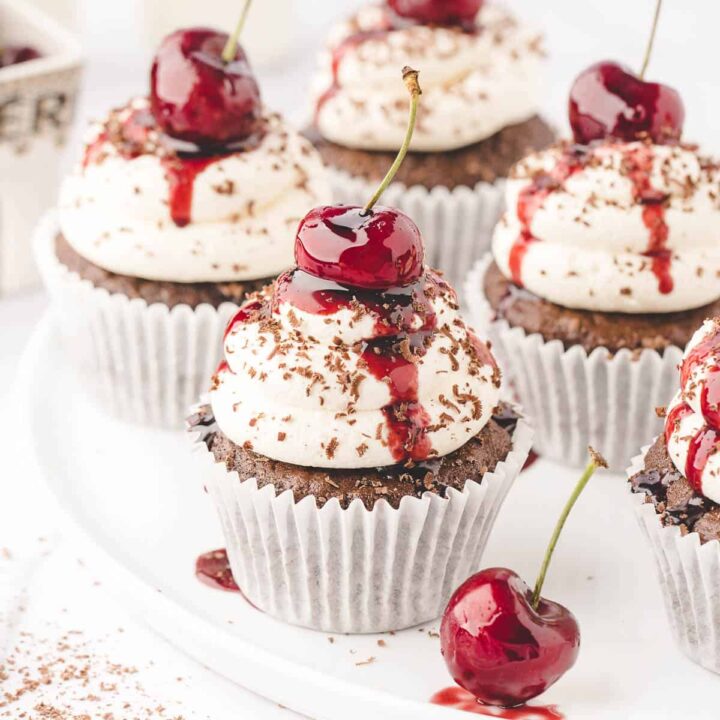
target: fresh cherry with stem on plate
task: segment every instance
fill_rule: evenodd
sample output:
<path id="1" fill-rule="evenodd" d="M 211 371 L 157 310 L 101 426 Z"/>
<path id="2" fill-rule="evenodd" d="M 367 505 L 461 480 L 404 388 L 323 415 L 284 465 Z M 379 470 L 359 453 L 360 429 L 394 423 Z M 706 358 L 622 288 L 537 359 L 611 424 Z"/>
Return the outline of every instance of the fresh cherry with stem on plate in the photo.
<path id="1" fill-rule="evenodd" d="M 606 461 L 590 447 L 591 459 L 563 509 L 550 541 L 533 592 L 514 571 L 504 568 L 492 568 L 481 571 L 468 579 L 455 591 L 443 615 L 440 633 L 442 654 L 453 679 L 476 697 L 480 703 L 505 707 L 513 707 L 524 703 L 545 691 L 574 665 L 579 650 L 580 633 L 577 621 L 570 611 L 559 604 L 541 597 L 541 592 L 552 555 L 568 515 L 596 469 L 607 466 Z"/>
<path id="2" fill-rule="evenodd" d="M 411 95 L 409 123 L 405 139 L 393 164 L 373 196 L 364 207 L 345 205 L 324 206 L 311 210 L 299 224 L 295 246 L 295 260 L 300 269 L 314 276 L 352 287 L 368 289 L 383 289 L 406 286 L 419 279 L 423 272 L 424 253 L 420 231 L 410 217 L 395 208 L 375 205 L 396 174 L 409 148 L 414 128 L 419 98 L 421 94 L 417 72 L 406 66 L 403 70 L 403 78 Z"/>
<path id="3" fill-rule="evenodd" d="M 464 25 L 473 24 L 484 0 L 388 0 L 388 4 L 394 12 L 401 17 L 425 24 L 450 25 Z"/>
<path id="4" fill-rule="evenodd" d="M 150 101 L 153 114 L 160 128 L 171 137 L 196 144 L 202 148 L 223 146 L 243 140 L 257 131 L 260 122 L 262 107 L 259 89 L 244 51 L 238 41 L 251 1 L 246 0 L 238 25 L 232 36 L 207 28 L 191 28 L 176 31 L 165 38 L 154 58 L 151 73 Z"/>
<path id="5" fill-rule="evenodd" d="M 575 140 L 581 144 L 587 144 L 595 140 L 611 137 L 627 142 L 649 139 L 656 144 L 666 144 L 678 141 L 682 133 L 685 112 L 683 103 L 678 92 L 669 86 L 645 81 L 644 76 L 649 62 L 661 8 L 662 0 L 657 0 L 652 28 L 641 70 L 637 75 L 627 68 L 615 62 L 609 61 L 596 63 L 580 73 L 571 87 L 569 103 L 569 118 Z"/>

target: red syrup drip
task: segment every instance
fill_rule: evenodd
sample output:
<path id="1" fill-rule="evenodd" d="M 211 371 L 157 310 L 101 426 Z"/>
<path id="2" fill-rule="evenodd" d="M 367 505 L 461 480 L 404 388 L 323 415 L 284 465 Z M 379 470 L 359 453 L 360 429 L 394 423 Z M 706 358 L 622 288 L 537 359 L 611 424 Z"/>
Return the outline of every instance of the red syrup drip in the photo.
<path id="1" fill-rule="evenodd" d="M 430 699 L 431 703 L 467 712 L 486 716 L 516 720 L 564 720 L 564 716 L 555 705 L 544 706 L 526 705 L 514 708 L 506 708 L 484 705 L 480 703 L 472 694 L 460 687 L 448 687 L 434 694 Z"/>
<path id="2" fill-rule="evenodd" d="M 319 278 L 297 269 L 281 275 L 277 282 L 274 299 L 274 310 L 284 301 L 300 310 L 317 315 L 331 315 L 342 309 L 372 313 L 375 317 L 373 337 L 364 342 L 362 357 L 370 374 L 388 386 L 391 402 L 383 410 L 388 430 L 388 439 L 394 460 L 399 463 L 409 460 L 420 462 L 431 457 L 432 449 L 427 433 L 430 417 L 418 401 L 418 368 L 414 360 L 425 353 L 425 340 L 437 326 L 437 319 L 428 296 L 431 286 L 447 288 L 446 283 L 434 273 L 427 272 L 417 281 L 406 286 L 381 290 L 362 290 Z M 418 328 L 414 326 L 419 315 L 422 320 Z"/>
<path id="3" fill-rule="evenodd" d="M 687 357 L 683 361 L 681 369 L 681 387 L 685 390 L 692 377 L 693 372 L 701 365 L 712 356 L 716 354 L 720 357 L 720 325 L 716 325 L 714 331 L 706 336 L 689 352 Z"/>
<path id="4" fill-rule="evenodd" d="M 202 554 L 196 559 L 195 568 L 195 575 L 202 583 L 216 589 L 233 592 L 239 592 L 239 588 L 236 583 L 233 577 L 228 558 L 227 553 L 225 549 L 219 549 Z"/>
<path id="5" fill-rule="evenodd" d="M 339 72 L 340 66 L 347 52 L 369 40 L 376 39 L 381 39 L 394 29 L 391 16 L 387 13 L 383 19 L 383 27 L 377 29 L 358 32 L 347 37 L 332 51 L 331 67 L 332 79 L 330 86 L 320 96 L 317 101 L 315 112 L 315 124 L 317 125 L 318 116 L 322 108 L 330 99 L 336 95 L 339 89 Z"/>
<path id="6" fill-rule="evenodd" d="M 391 11 L 385 11 L 379 27 L 369 30 L 362 30 L 350 35 L 340 42 L 332 51 L 331 66 L 332 81 L 329 87 L 320 96 L 317 101 L 314 120 L 316 126 L 319 113 L 324 105 L 337 94 L 340 87 L 339 78 L 340 65 L 348 52 L 368 41 L 381 39 L 391 32 L 422 23 L 405 18 L 400 17 Z M 477 24 L 473 23 L 456 26 L 465 34 L 476 34 L 479 30 Z"/>
<path id="7" fill-rule="evenodd" d="M 263 303 L 259 300 L 252 300 L 242 305 L 238 312 L 233 317 L 228 324 L 224 333 L 224 341 L 229 336 L 237 324 L 245 324 L 257 315 L 263 308 Z"/>
<path id="8" fill-rule="evenodd" d="M 530 450 L 529 454 L 521 470 L 521 472 L 526 470 L 530 468 L 539 459 L 539 455 L 533 450 Z"/>
<path id="9" fill-rule="evenodd" d="M 570 149 L 550 172 L 537 174 L 528 185 L 520 191 L 516 209 L 516 214 L 521 226 L 520 232 L 511 248 L 509 258 L 509 267 L 512 280 L 517 286 L 522 287 L 522 267 L 525 256 L 531 243 L 539 240 L 532 234 L 531 225 L 535 214 L 543 205 L 548 196 L 563 185 L 571 176 L 581 168 L 581 155 L 576 147 Z"/>
<path id="10" fill-rule="evenodd" d="M 171 151 L 164 155 L 160 159 L 168 185 L 168 205 L 171 218 L 177 227 L 186 227 L 191 221 L 194 184 L 198 175 L 210 165 L 228 154 L 227 152 L 206 155 L 180 154 Z M 150 132 L 156 130 L 155 121 L 148 109 L 136 109 L 131 112 L 121 125 L 119 138 L 112 137 L 107 130 L 100 133 L 96 139 L 86 147 L 82 164 L 84 168 L 91 164 L 102 162 L 105 142 L 112 142 L 122 157 L 129 160 L 140 156 L 143 152 L 142 148 L 148 143 Z"/>
<path id="11" fill-rule="evenodd" d="M 643 222 L 649 233 L 648 245 L 644 255 L 651 260 L 651 269 L 658 281 L 659 290 L 663 295 L 672 292 L 674 286 L 671 271 L 671 251 L 667 249 L 668 227 L 665 218 L 665 207 L 666 195 L 654 189 L 650 182 L 653 160 L 652 149 L 645 145 L 630 149 L 626 154 L 628 174 L 633 186 L 634 200 L 643 205 Z M 516 212 L 522 228 L 510 251 L 509 268 L 513 282 L 522 288 L 522 267 L 525 256 L 531 243 L 538 240 L 532 233 L 531 224 L 538 209 L 542 207 L 548 196 L 564 185 L 568 178 L 581 169 L 584 151 L 573 145 L 550 173 L 539 173 L 519 194 Z"/>
<path id="12" fill-rule="evenodd" d="M 695 435 L 690 442 L 686 461 L 685 476 L 691 486 L 698 492 L 702 493 L 702 477 L 704 470 L 711 455 L 717 451 L 720 438 L 720 433 L 713 428 L 704 425 Z"/>
<path id="13" fill-rule="evenodd" d="M 681 403 L 672 408 L 667 415 L 665 422 L 665 437 L 666 445 L 668 444 L 672 434 L 681 420 L 692 413 L 692 409 L 685 403 Z"/>
<path id="14" fill-rule="evenodd" d="M 649 233 L 648 247 L 644 255 L 651 259 L 652 271 L 658 281 L 658 289 L 663 295 L 672 292 L 674 285 L 671 273 L 672 256 L 667 244 L 669 232 L 665 217 L 665 203 L 668 196 L 652 187 L 650 179 L 653 163 L 653 150 L 645 144 L 631 148 L 626 154 L 629 176 L 633 186 L 634 199 L 643 205 L 643 222 Z"/>
<path id="15" fill-rule="evenodd" d="M 200 173 L 217 160 L 219 156 L 213 156 L 194 158 L 190 158 L 178 156 L 171 156 L 162 159 L 162 164 L 168 184 L 169 193 L 168 198 L 169 211 L 172 219 L 176 226 L 184 227 L 191 222 L 192 205 L 195 180 Z"/>
<path id="16" fill-rule="evenodd" d="M 696 433 L 690 441 L 684 474 L 691 486 L 698 492 L 702 492 L 702 475 L 709 459 L 720 447 L 720 366 L 713 365 L 700 392 L 700 409 L 706 422 Z M 681 372 L 681 386 L 684 392 L 692 391 L 693 375 L 696 369 L 715 356 L 720 356 L 720 327 L 716 327 L 714 331 L 708 335 L 692 349 L 682 363 Z M 678 421 L 692 412 L 688 404 L 682 403 L 671 410 L 666 419 L 665 436 L 667 444 Z"/>

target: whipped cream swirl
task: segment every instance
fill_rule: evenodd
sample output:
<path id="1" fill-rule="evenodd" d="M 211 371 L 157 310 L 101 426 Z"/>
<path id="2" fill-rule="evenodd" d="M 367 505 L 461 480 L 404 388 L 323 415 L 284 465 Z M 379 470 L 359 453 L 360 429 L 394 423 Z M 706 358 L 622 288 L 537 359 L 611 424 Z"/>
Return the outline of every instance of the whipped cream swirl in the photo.
<path id="1" fill-rule="evenodd" d="M 411 146 L 416 151 L 445 151 L 473 144 L 489 137 L 505 127 L 527 120 L 537 113 L 540 103 L 541 70 L 543 53 L 540 35 L 522 25 L 504 8 L 493 2 L 483 4 L 477 19 L 477 28 L 471 31 L 450 27 L 416 25 L 398 20 L 387 7 L 376 5 L 365 6 L 352 18 L 334 29 L 325 52 L 321 55 L 319 71 L 312 85 L 318 131 L 327 139 L 343 146 L 371 150 L 397 150 L 401 144 L 406 130 L 408 99 L 404 86 L 397 81 L 397 68 L 407 65 L 421 69 L 424 96 Z"/>
<path id="2" fill-rule="evenodd" d="M 667 410 L 665 429 L 667 450 L 675 466 L 686 478 L 693 488 L 715 502 L 720 503 L 720 316 L 706 321 L 695 334 L 686 348 L 681 366 L 681 387 Z"/>
<path id="3" fill-rule="evenodd" d="M 625 143 L 609 140 L 583 147 L 563 144 L 529 156 L 515 167 L 506 189 L 507 211 L 494 232 L 492 249 L 497 264 L 505 276 L 546 300 L 570 308 L 621 313 L 663 313 L 697 308 L 720 298 L 720 174 L 717 163 L 699 154 L 694 146 L 655 145 L 639 142 Z"/>
<path id="4" fill-rule="evenodd" d="M 265 134 L 245 149 L 205 158 L 182 157 L 164 145 L 153 123 L 146 99 L 137 99 L 92 129 L 82 165 L 62 184 L 59 205 L 60 229 L 72 247 L 89 261 L 111 272 L 148 279 L 180 282 L 237 281 L 270 277 L 293 265 L 293 243 L 297 224 L 309 207 L 327 202 L 331 193 L 320 158 L 307 141 L 285 125 L 278 115 L 268 114 L 265 119 Z"/>
<path id="5" fill-rule="evenodd" d="M 297 270 L 287 273 L 245 305 L 229 325 L 224 345 L 225 359 L 215 375 L 211 397 L 212 410 L 222 432 L 236 444 L 276 460 L 307 466 L 345 469 L 386 466 L 413 460 L 419 462 L 452 453 L 482 430 L 499 401 L 500 373 L 486 345 L 478 340 L 459 317 L 455 292 L 438 276 L 430 270 L 414 285 L 382 293 L 350 290 Z"/>

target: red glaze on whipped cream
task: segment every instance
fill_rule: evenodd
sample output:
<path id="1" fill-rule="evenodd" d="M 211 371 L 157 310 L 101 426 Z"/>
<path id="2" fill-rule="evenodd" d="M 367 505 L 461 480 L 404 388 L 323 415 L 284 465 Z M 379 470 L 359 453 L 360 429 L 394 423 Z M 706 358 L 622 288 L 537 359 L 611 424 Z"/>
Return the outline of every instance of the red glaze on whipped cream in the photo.
<path id="1" fill-rule="evenodd" d="M 720 317 L 707 320 L 695 334 L 686 348 L 681 366 L 681 388 L 666 411 L 665 436 L 668 452 L 676 468 L 683 474 L 694 489 L 715 502 L 720 502 Z"/>
<path id="2" fill-rule="evenodd" d="M 313 209 L 300 224 L 295 254 L 301 265 L 283 276 L 244 306 L 229 326 L 225 341 L 225 358 L 214 379 L 211 400 L 214 415 L 224 434 L 237 444 L 279 461 L 316 467 L 357 468 L 421 462 L 453 452 L 483 429 L 499 400 L 500 373 L 486 345 L 460 319 L 456 294 L 436 272 L 424 267 L 420 233 L 409 218 L 398 211 L 378 206 L 366 211 L 361 208 L 336 206 Z M 375 278 L 384 278 L 381 288 Z"/>
<path id="3" fill-rule="evenodd" d="M 541 69 L 544 54 L 540 35 L 527 27 L 498 2 L 485 2 L 474 22 L 454 25 L 424 24 L 399 17 L 387 5 L 374 3 L 361 8 L 354 16 L 333 29 L 327 47 L 320 57 L 319 68 L 312 87 L 316 126 L 324 138 L 344 146 L 372 150 L 395 150 L 400 147 L 405 131 L 408 101 L 396 77 L 397 68 L 408 64 L 422 69 L 424 100 L 421 117 L 414 134 L 413 149 L 417 151 L 445 151 L 473 144 L 491 136 L 503 128 L 527 120 L 537 113 L 540 106 Z"/>
<path id="4" fill-rule="evenodd" d="M 112 272 L 149 279 L 189 282 L 246 280 L 272 276 L 292 265 L 292 251 L 295 228 L 309 206 L 329 198 L 330 192 L 320 158 L 309 143 L 286 125 L 277 114 L 264 115 L 262 130 L 231 149 L 206 155 L 180 152 L 184 147 L 158 130 L 146 99 L 136 99 L 93 128 L 81 165 L 62 184 L 59 211 L 60 227 L 68 242 L 86 259 Z"/>
<path id="5" fill-rule="evenodd" d="M 660 145 L 642 141 L 623 142 L 610 138 L 582 146 L 565 143 L 525 158 L 514 170 L 505 190 L 508 210 L 494 232 L 492 252 L 502 272 L 516 284 L 545 299 L 565 307 L 608 312 L 644 313 L 681 311 L 705 305 L 720 298 L 720 173 L 716 162 L 699 154 L 694 146 L 676 144 Z"/>

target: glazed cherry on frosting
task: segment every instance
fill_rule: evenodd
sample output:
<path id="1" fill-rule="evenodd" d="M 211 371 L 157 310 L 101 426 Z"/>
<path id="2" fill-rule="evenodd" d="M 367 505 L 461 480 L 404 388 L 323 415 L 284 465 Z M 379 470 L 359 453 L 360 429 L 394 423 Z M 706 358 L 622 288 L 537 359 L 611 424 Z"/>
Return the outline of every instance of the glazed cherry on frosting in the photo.
<path id="1" fill-rule="evenodd" d="M 627 142 L 649 138 L 657 145 L 679 140 L 681 135 L 685 113 L 683 103 L 677 91 L 663 84 L 646 82 L 626 68 L 614 62 L 600 62 L 589 67 L 576 78 L 570 91 L 569 118 L 576 143 L 587 144 L 594 140 L 611 137 Z"/>
<path id="2" fill-rule="evenodd" d="M 300 223 L 295 242 L 295 259 L 299 268 L 317 277 L 353 287 L 372 289 L 384 289 L 407 285 L 420 278 L 423 272 L 424 251 L 420 231 L 411 219 L 397 209 L 374 205 L 395 176 L 407 152 L 412 137 L 420 92 L 418 73 L 406 66 L 403 70 L 403 78 L 411 95 L 410 117 L 405 138 L 396 159 L 374 195 L 364 208 L 357 206 L 326 206 L 311 210 Z"/>
<path id="3" fill-rule="evenodd" d="M 569 119 L 576 142 L 583 144 L 610 137 L 629 142 L 648 139 L 657 144 L 677 142 L 682 133 L 685 112 L 683 103 L 677 91 L 663 84 L 647 82 L 643 79 L 649 63 L 658 23 L 662 0 L 657 0 L 650 34 L 641 70 L 637 75 L 627 68 L 612 61 L 599 62 L 584 70 L 575 80 L 571 88 L 569 102 Z"/>
<path id="4" fill-rule="evenodd" d="M 257 130 L 261 116 L 261 101 L 259 89 L 244 52 L 236 41 L 249 4 L 247 2 L 241 22 L 233 36 L 206 28 L 193 28 L 176 31 L 165 38 L 155 56 L 152 67 L 150 95 L 152 112 L 159 126 L 170 136 L 202 147 L 225 145 L 245 139 Z"/>
<path id="5" fill-rule="evenodd" d="M 393 208 L 377 206 L 367 212 L 363 207 L 339 205 L 315 208 L 309 212 L 300 224 L 295 245 L 295 256 L 298 267 L 317 277 L 359 288 L 380 289 L 410 284 L 419 278 L 423 271 L 423 245 L 419 229 L 407 215 Z"/>
<path id="6" fill-rule="evenodd" d="M 580 634 L 577 622 L 572 613 L 561 605 L 541 597 L 541 591 L 552 554 L 567 516 L 595 470 L 607 466 L 603 458 L 591 449 L 591 461 L 584 472 L 563 511 L 549 544 L 534 591 L 513 571 L 505 568 L 494 568 L 481 571 L 464 582 L 453 595 L 443 615 L 440 634 L 442 654 L 454 680 L 485 704 L 512 707 L 524 703 L 540 694 L 557 681 L 575 662 L 579 650 Z"/>
<path id="7" fill-rule="evenodd" d="M 425 24 L 452 25 L 473 23 L 482 5 L 483 0 L 388 0 L 388 4 L 399 16 Z"/>

